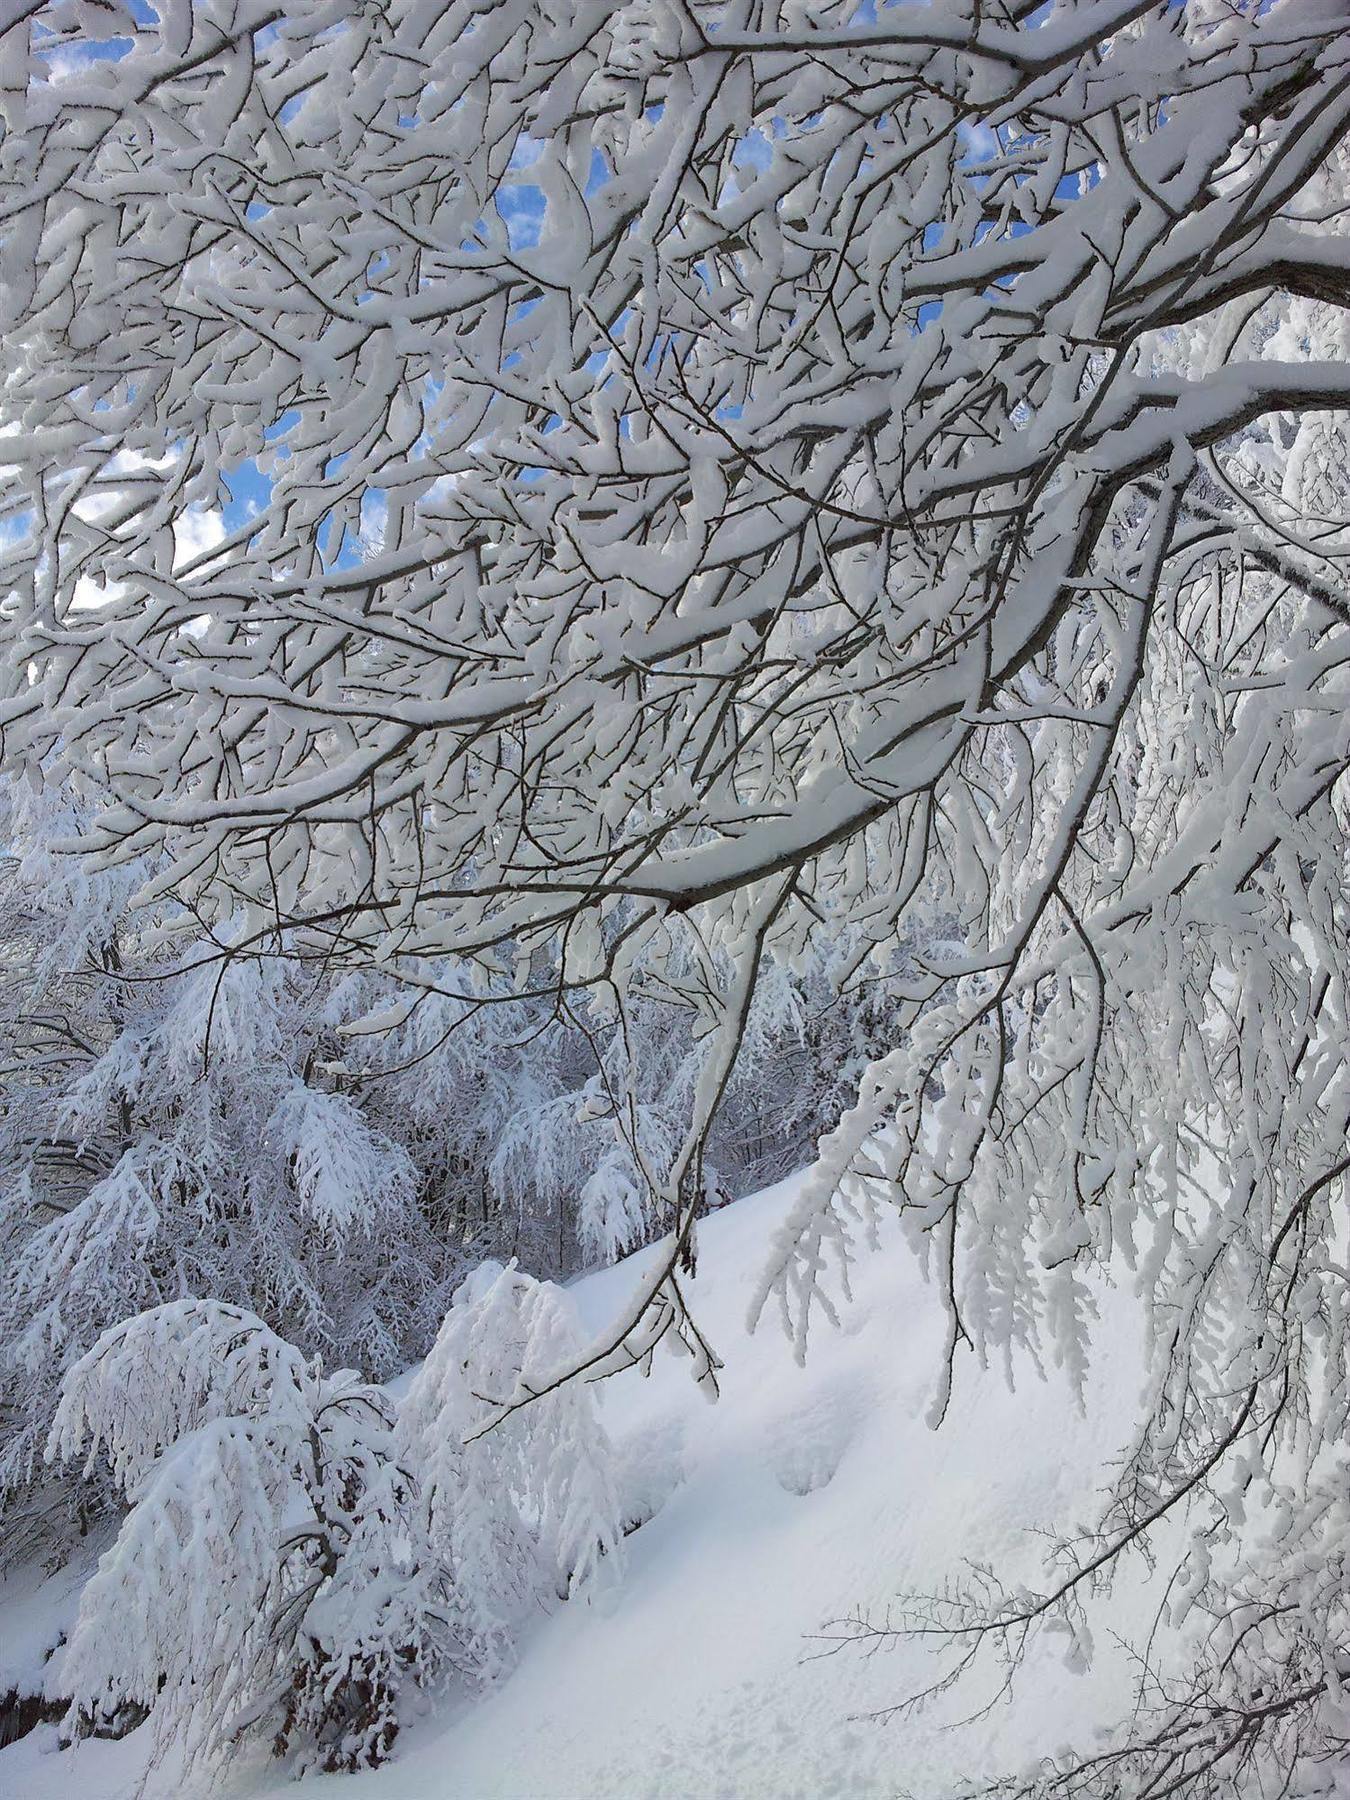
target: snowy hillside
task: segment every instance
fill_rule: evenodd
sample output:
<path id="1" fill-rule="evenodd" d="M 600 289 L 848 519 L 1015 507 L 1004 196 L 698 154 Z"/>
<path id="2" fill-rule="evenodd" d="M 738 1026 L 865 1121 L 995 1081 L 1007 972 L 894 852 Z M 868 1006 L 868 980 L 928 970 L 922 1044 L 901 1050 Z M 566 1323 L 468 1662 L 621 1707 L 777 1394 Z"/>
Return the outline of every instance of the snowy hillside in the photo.
<path id="1" fill-rule="evenodd" d="M 649 1380 L 633 1372 L 608 1382 L 604 1411 L 632 1492 L 654 1515 L 628 1539 L 624 1584 L 599 1605 L 564 1605 L 538 1623 L 517 1670 L 489 1699 L 420 1721 L 404 1734 L 392 1764 L 372 1774 L 309 1779 L 303 1791 L 352 1800 L 655 1800 L 926 1795 L 1088 1739 L 1129 1705 L 1129 1662 L 1098 1620 L 1093 1668 L 1076 1675 L 1054 1639 L 1040 1643 L 1012 1691 L 984 1717 L 960 1724 L 997 1690 L 997 1667 L 916 1718 L 868 1719 L 930 1679 L 937 1665 L 913 1644 L 870 1656 L 853 1647 L 829 1656 L 815 1634 L 859 1607 L 879 1616 L 900 1591 L 932 1590 L 968 1556 L 1032 1579 L 1038 1547 L 1025 1528 L 1067 1529 L 1087 1513 L 1107 1462 L 1128 1433 L 1138 1381 L 1128 1333 L 1105 1297 L 1099 1357 L 1083 1415 L 1063 1380 L 1025 1373 L 1010 1395 L 999 1372 L 964 1366 L 948 1421 L 936 1434 L 923 1423 L 941 1348 L 932 1298 L 897 1235 L 858 1265 L 855 1296 L 837 1332 L 822 1324 L 803 1370 L 771 1317 L 748 1337 L 745 1307 L 773 1228 L 793 1196 L 791 1182 L 720 1211 L 703 1224 L 694 1311 L 725 1361 L 720 1403 L 709 1407 L 679 1359 L 660 1354 Z M 19 1800 L 121 1800 L 137 1790 L 146 1734 L 59 1753 L 53 1726 L 0 1753 L 0 1792 Z M 648 1251 L 573 1287 L 588 1326 L 599 1330 L 618 1309 Z M 1158 1599 L 1137 1562 L 1110 1601 L 1106 1623 L 1123 1634 L 1147 1632 Z M 235 1799 L 297 1791 L 258 1764 L 234 1770 L 225 1789 Z M 149 1796 L 182 1794 L 171 1768 L 151 1778 Z"/>

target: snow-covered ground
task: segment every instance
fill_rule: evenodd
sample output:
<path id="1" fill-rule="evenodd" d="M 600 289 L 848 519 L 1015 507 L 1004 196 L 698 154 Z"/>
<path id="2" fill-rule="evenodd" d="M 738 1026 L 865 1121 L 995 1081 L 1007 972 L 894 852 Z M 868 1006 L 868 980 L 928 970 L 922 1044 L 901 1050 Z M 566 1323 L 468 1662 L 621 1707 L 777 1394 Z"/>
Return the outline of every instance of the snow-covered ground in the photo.
<path id="1" fill-rule="evenodd" d="M 605 1423 L 657 1511 L 629 1538 L 624 1582 L 601 1603 L 564 1605 L 540 1621 L 514 1674 L 487 1698 L 425 1718 L 406 1731 L 392 1764 L 367 1776 L 308 1779 L 314 1800 L 714 1800 L 926 1796 L 1090 1738 L 1096 1723 L 1117 1719 L 1130 1703 L 1129 1663 L 1114 1634 L 1145 1636 L 1162 1592 L 1136 1561 L 1103 1610 L 1092 1669 L 1073 1673 L 1060 1640 L 1048 1639 L 1029 1657 L 1008 1698 L 969 1718 L 999 1687 L 997 1668 L 922 1713 L 882 1722 L 867 1716 L 897 1703 L 936 1673 L 931 1655 L 911 1642 L 869 1655 L 854 1646 L 830 1654 L 817 1634 L 860 1607 L 878 1616 L 904 1591 L 932 1591 L 968 1557 L 995 1563 L 1003 1574 L 1030 1579 L 1039 1565 L 1037 1528 L 1066 1529 L 1091 1512 L 1094 1493 L 1133 1422 L 1140 1366 L 1128 1301 L 1107 1295 L 1087 1407 L 1081 1414 L 1066 1383 L 1027 1371 L 1011 1394 L 1000 1373 L 963 1366 L 947 1423 L 935 1434 L 924 1423 L 942 1347 L 935 1303 L 897 1234 L 860 1262 L 840 1331 L 821 1324 L 803 1369 L 770 1317 L 749 1337 L 745 1309 L 771 1233 L 793 1196 L 787 1183 L 722 1210 L 702 1225 L 694 1311 L 725 1362 L 720 1403 L 708 1406 L 681 1359 L 660 1354 L 649 1379 L 633 1371 L 605 1385 Z M 146 1733 L 61 1753 L 51 1726 L 0 1753 L 0 1793 L 15 1800 L 121 1800 L 139 1790 Z M 588 1326 L 599 1330 L 616 1311 L 649 1251 L 573 1287 Z M 275 1769 L 256 1764 L 233 1771 L 224 1785 L 230 1800 L 296 1793 Z M 168 1768 L 149 1779 L 148 1797 L 186 1793 Z"/>

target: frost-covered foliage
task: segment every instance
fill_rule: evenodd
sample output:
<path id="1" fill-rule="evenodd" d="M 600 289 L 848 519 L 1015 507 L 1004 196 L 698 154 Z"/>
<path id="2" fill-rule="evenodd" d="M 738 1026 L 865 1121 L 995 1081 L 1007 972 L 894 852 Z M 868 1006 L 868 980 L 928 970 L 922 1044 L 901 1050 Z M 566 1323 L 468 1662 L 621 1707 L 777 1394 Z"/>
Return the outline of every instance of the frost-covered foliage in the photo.
<path id="1" fill-rule="evenodd" d="M 610 1333 L 617 1362 L 678 1333 L 711 1384 L 717 1363 L 681 1287 L 745 1080 L 768 969 L 877 998 L 866 1069 L 837 1054 L 824 999 L 803 1038 L 857 1093 L 767 1265 L 763 1289 L 801 1345 L 878 1204 L 898 1205 L 933 1270 L 950 1331 L 938 1418 L 962 1356 L 1088 1358 L 1091 1267 L 1134 1281 L 1154 1333 L 1153 1381 L 1090 1570 L 1187 1501 L 1211 1534 L 1239 1528 L 1229 1480 L 1293 1484 L 1296 1520 L 1348 1424 L 1344 1236 L 1347 687 L 1346 456 L 1350 44 L 1342 0 L 1107 0 L 892 6 L 845 0 L 548 0 L 108 6 L 52 0 L 2 33 L 3 754 L 73 785 L 87 811 L 70 832 L 99 878 L 190 909 L 242 965 L 264 944 L 368 983 L 368 959 L 484 1027 L 521 1107 L 480 1163 L 525 1224 L 545 1193 L 581 1196 L 569 1229 L 608 1252 L 655 1225 L 667 1245 Z M 195 1201 L 179 1148 L 156 1139 L 117 1176 L 116 1215 L 132 1241 L 164 1184 Z M 276 1095 L 278 1131 L 318 1183 L 332 1106 Z M 591 1049 L 572 1079 L 511 1060 L 547 1019 Z M 1283 1653 L 1275 1629 L 1242 1640 L 1254 1720 Z M 1303 1589 L 1330 1671 L 1346 1651 L 1337 1610 Z M 1290 1727 L 1327 1744 L 1327 1674 Z M 219 540 L 185 554 L 183 519 L 222 518 Z M 342 1208 L 358 1235 L 372 1203 L 360 1182 Z"/>
<path id="2" fill-rule="evenodd" d="M 298 1767 L 352 1768 L 383 1760 L 398 1733 L 400 1693 L 411 1684 L 489 1683 L 510 1665 L 518 1630 L 541 1604 L 591 1591 L 616 1568 L 621 1536 L 603 1436 L 589 1391 L 572 1383 L 545 1393 L 549 1379 L 577 1353 L 574 1327 L 560 1291 L 499 1265 L 486 1265 L 457 1293 L 437 1342 L 402 1407 L 346 1370 L 329 1375 L 246 1310 L 190 1299 L 152 1309 L 105 1334 L 66 1375 L 48 1456 L 105 1458 L 131 1509 L 89 1584 L 57 1678 L 73 1734 L 149 1716 L 159 1754 L 173 1743 L 193 1771 L 260 1737 Z M 527 1391 L 542 1397 L 485 1430 Z"/>

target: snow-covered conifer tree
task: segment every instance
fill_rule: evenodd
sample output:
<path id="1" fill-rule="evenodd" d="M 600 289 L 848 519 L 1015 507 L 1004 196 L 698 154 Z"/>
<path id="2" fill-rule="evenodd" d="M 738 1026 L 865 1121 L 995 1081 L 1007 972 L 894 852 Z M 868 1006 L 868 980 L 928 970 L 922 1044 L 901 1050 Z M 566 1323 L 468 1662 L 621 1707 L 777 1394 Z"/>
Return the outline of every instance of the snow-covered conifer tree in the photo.
<path id="1" fill-rule="evenodd" d="M 0 874 L 0 1001 L 14 1051 L 0 1075 L 0 1231 L 5 1253 L 0 1278 L 0 1496 L 6 1501 L 6 1558 L 60 1545 L 73 1526 L 67 1512 L 99 1501 L 42 1478 L 40 1454 L 64 1371 L 108 1329 L 145 1310 L 198 1293 L 256 1310 L 309 1348 L 386 1373 L 430 1341 L 463 1247 L 432 1228 L 423 1209 L 422 1181 L 407 1149 L 328 1083 L 317 1065 L 326 1038 L 325 993 L 301 970 L 271 957 L 221 958 L 218 945 L 171 909 L 128 910 L 135 876 L 86 877 L 72 859 L 51 854 L 52 796 L 12 789 L 5 830 L 11 854 Z"/>

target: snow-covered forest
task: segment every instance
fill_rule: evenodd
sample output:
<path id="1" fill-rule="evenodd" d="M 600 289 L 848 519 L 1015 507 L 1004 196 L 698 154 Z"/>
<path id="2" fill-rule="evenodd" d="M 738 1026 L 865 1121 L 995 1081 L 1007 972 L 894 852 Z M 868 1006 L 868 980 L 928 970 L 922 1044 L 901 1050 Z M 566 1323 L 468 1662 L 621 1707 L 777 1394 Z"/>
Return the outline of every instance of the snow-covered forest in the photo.
<path id="1" fill-rule="evenodd" d="M 1350 1796 L 1350 3 L 1319 0 L 18 0 L 0 7 L 0 1791 L 29 1796 L 344 1794 L 421 1800 L 996 1795 L 1031 1800 Z"/>

